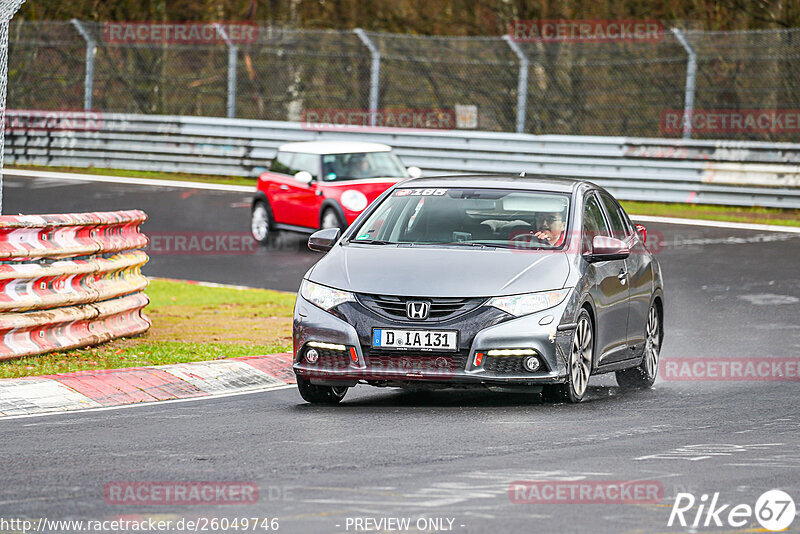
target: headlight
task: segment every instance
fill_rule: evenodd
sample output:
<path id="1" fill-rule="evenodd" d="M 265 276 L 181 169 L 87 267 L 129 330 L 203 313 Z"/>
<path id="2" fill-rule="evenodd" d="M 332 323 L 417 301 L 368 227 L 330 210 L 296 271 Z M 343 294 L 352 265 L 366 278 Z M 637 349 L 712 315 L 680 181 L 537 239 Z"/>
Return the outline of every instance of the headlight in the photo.
<path id="1" fill-rule="evenodd" d="M 346 190 L 341 197 L 341 202 L 344 207 L 351 211 L 360 212 L 365 209 L 368 203 L 366 196 L 362 193 L 356 190 Z"/>
<path id="2" fill-rule="evenodd" d="M 517 317 L 548 309 L 561 303 L 570 291 L 569 289 L 562 289 L 553 291 L 533 293 L 493 298 L 486 304 L 497 308 Z"/>
<path id="3" fill-rule="evenodd" d="M 306 300 L 327 311 L 342 303 L 356 300 L 352 293 L 320 285 L 303 279 L 300 290 L 301 296 Z"/>

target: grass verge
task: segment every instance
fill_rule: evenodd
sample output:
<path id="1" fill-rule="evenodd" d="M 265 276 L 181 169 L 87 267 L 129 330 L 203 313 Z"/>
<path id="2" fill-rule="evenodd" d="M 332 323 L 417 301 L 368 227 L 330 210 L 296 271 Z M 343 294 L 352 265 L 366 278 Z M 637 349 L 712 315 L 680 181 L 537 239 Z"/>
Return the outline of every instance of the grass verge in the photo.
<path id="1" fill-rule="evenodd" d="M 258 289 L 246 290 L 200 286 L 176 281 L 153 280 L 146 292 L 152 301 L 145 311 L 154 324 L 148 332 L 138 337 L 115 340 L 97 347 L 73 350 L 0 362 L 0 378 L 12 378 L 86 370 L 109 369 L 213 360 L 291 351 L 291 317 L 295 298 L 293 294 Z"/>
<path id="2" fill-rule="evenodd" d="M 720 206 L 714 205 L 628 201 L 620 201 L 629 213 L 644 215 L 762 224 L 769 224 L 789 226 L 800 226 L 800 210 L 756 207 Z M 91 174 L 113 176 L 201 182 L 237 185 L 256 186 L 256 180 L 252 178 L 199 175 L 195 174 L 95 168 L 82 168 L 12 165 L 9 169 L 20 169 Z"/>
<path id="3" fill-rule="evenodd" d="M 6 169 L 13 169 L 84 174 L 137 178 L 195 182 L 233 185 L 256 186 L 256 179 L 252 178 L 232 176 L 215 176 L 183 173 L 111 169 L 88 167 L 90 168 L 60 167 L 25 165 L 8 165 Z"/>
<path id="4" fill-rule="evenodd" d="M 627 212 L 631 214 L 709 220 L 789 226 L 800 226 L 800 210 L 757 207 L 720 206 L 713 205 L 691 204 L 620 201 Z"/>

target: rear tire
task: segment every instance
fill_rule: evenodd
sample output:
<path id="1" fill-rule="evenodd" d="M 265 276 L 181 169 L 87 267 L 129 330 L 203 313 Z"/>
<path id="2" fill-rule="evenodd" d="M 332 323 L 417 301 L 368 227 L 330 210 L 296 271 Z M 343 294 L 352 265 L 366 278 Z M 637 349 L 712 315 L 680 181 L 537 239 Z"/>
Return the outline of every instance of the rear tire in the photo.
<path id="1" fill-rule="evenodd" d="M 645 344 L 644 355 L 641 364 L 636 367 L 615 372 L 619 386 L 625 389 L 650 389 L 656 380 L 660 356 L 660 349 L 662 338 L 661 317 L 655 302 L 653 302 L 648 313 L 648 318 L 645 330 Z"/>
<path id="2" fill-rule="evenodd" d="M 266 245 L 272 242 L 276 238 L 276 233 L 273 229 L 273 223 L 270 210 L 268 206 L 264 201 L 258 200 L 253 205 L 251 212 L 251 234 L 255 241 L 262 245 Z"/>
<path id="3" fill-rule="evenodd" d="M 311 384 L 309 381 L 299 376 L 296 377 L 298 389 L 301 396 L 306 402 L 313 404 L 338 404 L 343 399 L 347 392 L 348 386 L 320 386 Z"/>
<path id="4" fill-rule="evenodd" d="M 592 371 L 594 348 L 594 330 L 591 317 L 586 309 L 582 309 L 577 320 L 577 326 L 573 338 L 572 348 L 567 367 L 567 381 L 563 384 L 549 385 L 544 387 L 542 394 L 543 400 L 555 402 L 579 403 L 583 400 L 588 387 L 588 381 Z"/>

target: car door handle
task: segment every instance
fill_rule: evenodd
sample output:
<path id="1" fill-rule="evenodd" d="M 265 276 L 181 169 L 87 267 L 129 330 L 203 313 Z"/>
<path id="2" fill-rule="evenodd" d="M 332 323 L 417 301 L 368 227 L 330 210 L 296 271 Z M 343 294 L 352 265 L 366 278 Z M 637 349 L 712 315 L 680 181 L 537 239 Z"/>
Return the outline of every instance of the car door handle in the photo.
<path id="1" fill-rule="evenodd" d="M 280 190 L 284 191 L 288 191 L 289 189 L 290 188 L 286 185 L 281 185 L 280 188 Z"/>
<path id="2" fill-rule="evenodd" d="M 627 276 L 628 274 L 626 270 L 625 269 L 621 269 L 618 275 L 618 278 L 622 284 L 623 285 L 625 285 Z"/>

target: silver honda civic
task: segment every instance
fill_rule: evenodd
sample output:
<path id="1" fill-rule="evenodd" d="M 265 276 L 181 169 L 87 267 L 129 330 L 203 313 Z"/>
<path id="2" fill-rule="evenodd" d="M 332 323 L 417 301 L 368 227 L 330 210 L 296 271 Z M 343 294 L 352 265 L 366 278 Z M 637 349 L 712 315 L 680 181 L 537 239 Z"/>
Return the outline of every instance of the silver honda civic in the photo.
<path id="1" fill-rule="evenodd" d="M 633 224 L 619 203 L 604 189 L 588 182 L 553 178 L 506 176 L 458 176 L 409 179 L 385 191 L 342 235 L 339 229 L 320 230 L 309 238 L 309 248 L 327 253 L 304 277 L 297 298 L 293 321 L 294 368 L 301 397 L 310 403 L 338 403 L 355 384 L 415 389 L 476 387 L 537 393 L 552 401 L 579 402 L 584 399 L 590 375 L 614 372 L 621 387 L 648 388 L 655 382 L 663 336 L 664 300 L 661 267 L 646 245 L 646 228 Z"/>

